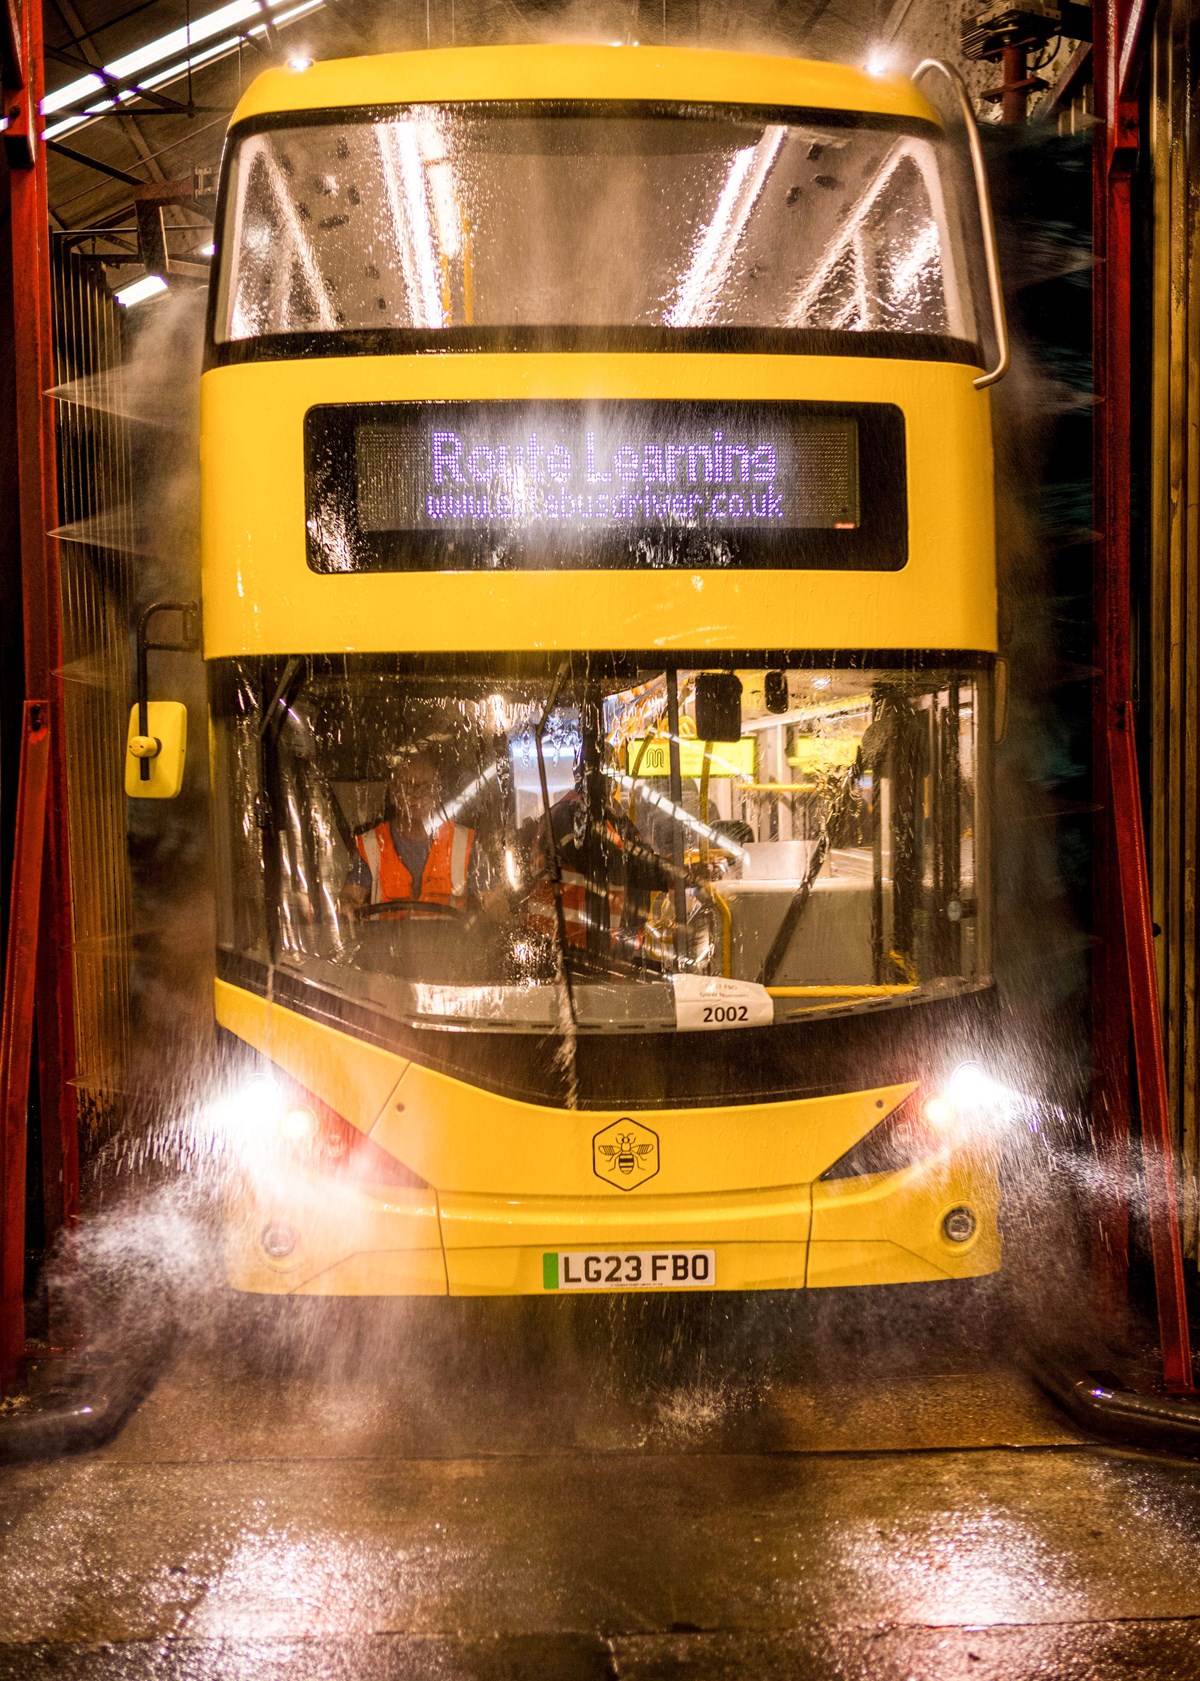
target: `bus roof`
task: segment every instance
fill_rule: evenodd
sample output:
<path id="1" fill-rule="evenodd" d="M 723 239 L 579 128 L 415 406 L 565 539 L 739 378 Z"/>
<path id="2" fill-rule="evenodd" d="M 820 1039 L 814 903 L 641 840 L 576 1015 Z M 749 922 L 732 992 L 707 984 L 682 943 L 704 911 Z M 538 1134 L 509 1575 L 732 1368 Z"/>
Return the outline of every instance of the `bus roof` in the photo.
<path id="1" fill-rule="evenodd" d="M 234 111 L 232 124 L 269 114 L 413 103 L 546 100 L 679 101 L 837 111 L 939 122 L 936 112 L 907 78 L 895 75 L 878 76 L 856 68 L 796 58 L 700 49 L 586 44 L 452 48 L 366 56 L 320 62 L 301 69 L 270 69 L 254 80 Z"/>

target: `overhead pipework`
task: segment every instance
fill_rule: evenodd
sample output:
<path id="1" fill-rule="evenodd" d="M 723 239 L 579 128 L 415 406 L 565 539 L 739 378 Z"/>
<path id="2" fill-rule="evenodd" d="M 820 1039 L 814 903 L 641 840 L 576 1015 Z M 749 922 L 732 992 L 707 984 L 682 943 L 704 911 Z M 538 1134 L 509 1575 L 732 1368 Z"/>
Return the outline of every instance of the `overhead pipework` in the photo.
<path id="1" fill-rule="evenodd" d="M 1000 105 L 1001 122 L 1014 126 L 1026 122 L 1031 95 L 1044 92 L 1052 85 L 1040 74 L 1052 55 L 1055 44 L 1065 38 L 1078 43 L 1091 41 L 1093 8 L 1076 0 L 1026 0 L 1014 6 L 1005 0 L 994 0 L 979 12 L 966 11 L 961 28 L 961 49 L 965 59 L 1000 65 L 1002 78 L 1000 85 L 984 92 L 983 99 Z"/>

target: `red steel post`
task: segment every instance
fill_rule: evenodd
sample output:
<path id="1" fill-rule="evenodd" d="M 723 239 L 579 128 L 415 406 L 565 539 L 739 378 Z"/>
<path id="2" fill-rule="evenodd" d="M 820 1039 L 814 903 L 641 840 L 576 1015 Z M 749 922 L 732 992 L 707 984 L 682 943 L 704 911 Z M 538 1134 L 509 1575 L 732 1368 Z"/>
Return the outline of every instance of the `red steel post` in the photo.
<path id="1" fill-rule="evenodd" d="M 1112 815 L 1118 838 L 1117 851 L 1141 1128 L 1141 1149 L 1165 1385 L 1172 1393 L 1189 1394 L 1194 1387 L 1166 1076 L 1132 706 L 1128 701 L 1118 709 L 1109 737 Z"/>
<path id="2" fill-rule="evenodd" d="M 1114 1194 L 1127 1181 L 1129 1134 L 1129 1043 L 1132 1030 L 1145 1183 L 1165 1385 L 1174 1393 L 1193 1393 L 1194 1382 L 1155 962 L 1131 694 L 1133 170 L 1140 141 L 1136 86 L 1151 7 L 1142 0 L 1106 0 L 1095 10 L 1095 84 L 1100 117 L 1094 179 L 1096 277 L 1093 331 L 1097 404 L 1096 459 L 1095 632 L 1099 677 L 1093 718 L 1098 794 L 1105 809 L 1097 831 L 1097 928 L 1102 937 L 1094 988 L 1094 1034 L 1097 1074 L 1096 1136 L 1103 1177 L 1101 1272 L 1112 1286 L 1114 1259 L 1128 1246 L 1128 1213 Z"/>
<path id="3" fill-rule="evenodd" d="M 24 53 L 23 86 L 9 97 L 8 126 L 4 135 L 10 170 L 10 228 L 13 310 L 12 331 L 16 393 L 16 446 L 19 481 L 18 517 L 22 565 L 25 694 L 43 697 L 49 709 L 49 773 L 47 791 L 47 855 L 41 883 L 41 931 L 36 996 L 36 1036 L 43 1151 L 44 1208 L 47 1240 L 77 1218 L 79 1199 L 78 1119 L 75 1088 L 72 942 L 63 717 L 61 603 L 57 543 L 46 534 L 59 525 L 54 401 L 46 395 L 54 383 L 51 325 L 51 274 L 45 150 L 40 140 L 40 105 L 44 87 L 41 0 L 23 0 L 18 11 Z"/>
<path id="4" fill-rule="evenodd" d="M 1005 43 L 1002 50 L 1001 120 L 1006 126 L 1022 126 L 1027 121 L 1029 87 L 1027 61 L 1027 48 L 1024 42 Z"/>
<path id="5" fill-rule="evenodd" d="M 2 1012 L 0 1016 L 0 1344 L 0 1390 L 9 1387 L 17 1373 L 25 1348 L 24 1293 L 28 1106 L 32 1055 L 34 1002 L 37 979 L 42 876 L 45 847 L 50 738 L 46 702 L 26 700 L 23 721 Z"/>
<path id="6" fill-rule="evenodd" d="M 1128 536 L 1121 514 L 1128 515 L 1128 317 L 1123 322 L 1119 278 L 1129 239 L 1120 206 L 1114 206 L 1107 125 L 1102 121 L 1093 155 L 1093 377 L 1095 390 L 1093 608 L 1096 681 L 1093 697 L 1093 787 L 1098 814 L 1093 831 L 1093 921 L 1100 938 L 1093 962 L 1092 995 L 1093 1078 L 1091 1127 L 1100 1174 L 1095 1209 L 1093 1260 L 1101 1302 L 1112 1316 L 1120 1315 L 1126 1301 L 1129 1257 L 1129 1010 L 1114 836 L 1109 810 L 1108 725 L 1115 703 L 1129 691 L 1128 651 L 1113 634 L 1114 602 L 1124 600 L 1128 628 Z M 1108 68 L 1115 54 L 1115 0 L 1106 0 L 1096 11 L 1093 51 L 1096 100 L 1102 120 L 1108 109 Z M 1123 453 L 1126 466 L 1124 479 L 1112 469 Z M 1126 417 L 1124 443 L 1121 436 L 1122 411 Z"/>

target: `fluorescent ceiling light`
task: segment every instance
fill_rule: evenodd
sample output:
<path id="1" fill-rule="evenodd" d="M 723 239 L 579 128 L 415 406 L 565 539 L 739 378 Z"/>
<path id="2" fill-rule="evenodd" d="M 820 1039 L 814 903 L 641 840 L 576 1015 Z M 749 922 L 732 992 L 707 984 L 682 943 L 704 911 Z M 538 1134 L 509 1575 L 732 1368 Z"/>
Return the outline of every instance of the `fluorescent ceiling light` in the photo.
<path id="1" fill-rule="evenodd" d="M 126 308 L 133 307 L 167 290 L 167 283 L 161 276 L 149 274 L 117 290 L 114 295 L 117 303 Z"/>
<path id="2" fill-rule="evenodd" d="M 137 79 L 149 89 L 185 75 L 188 70 L 235 50 L 246 36 L 260 37 L 267 32 L 258 0 L 234 0 L 229 4 L 192 22 L 190 28 L 175 29 L 103 67 L 105 76 L 121 82 Z M 92 95 L 107 93 L 104 77 L 91 72 L 43 97 L 41 109 L 44 117 L 69 106 L 80 105 Z M 280 8 L 280 0 L 266 0 L 274 24 L 281 26 L 318 8 L 324 0 L 303 0 L 302 4 Z M 87 109 L 94 116 L 137 97 L 135 91 L 105 97 Z M 89 120 L 86 115 L 74 115 L 44 130 L 47 140 L 77 127 Z M 193 49 L 216 36 L 223 37 L 199 53 Z M 141 71 L 166 65 L 151 76 L 139 76 Z M 247 28 L 237 29 L 251 19 L 259 20 Z M 180 53 L 186 56 L 174 63 L 169 63 Z"/>
<path id="3" fill-rule="evenodd" d="M 203 258 L 211 258 L 215 256 L 215 242 L 210 242 L 200 246 L 197 250 L 197 255 Z"/>
<path id="4" fill-rule="evenodd" d="M 123 81 L 135 76 L 142 70 L 153 67 L 212 38 L 261 13 L 256 0 L 231 0 L 230 4 L 193 21 L 190 27 L 178 28 L 103 66 L 106 76 Z M 79 78 L 45 97 L 42 108 L 44 114 L 50 114 L 65 106 L 79 103 L 91 93 L 104 91 L 105 83 L 100 75 L 92 73 Z"/>

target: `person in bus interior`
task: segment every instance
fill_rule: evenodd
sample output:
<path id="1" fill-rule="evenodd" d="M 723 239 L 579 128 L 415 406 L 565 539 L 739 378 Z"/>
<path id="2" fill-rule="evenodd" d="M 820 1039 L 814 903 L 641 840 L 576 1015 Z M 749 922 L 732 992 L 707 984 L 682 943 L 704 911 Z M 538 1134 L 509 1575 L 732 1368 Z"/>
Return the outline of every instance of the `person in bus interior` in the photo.
<path id="1" fill-rule="evenodd" d="M 671 878 L 664 865 L 642 838 L 636 826 L 615 803 L 607 803 L 601 839 L 602 877 L 609 904 L 610 932 L 614 948 L 633 953 L 639 949 L 652 890 L 665 888 Z M 565 933 L 569 945 L 580 947 L 587 945 L 587 884 L 584 848 L 577 830 L 581 798 L 578 787 L 553 804 L 551 818 L 562 883 Z M 521 838 L 531 884 L 520 906 L 523 922 L 529 930 L 553 936 L 557 922 L 546 820 L 544 816 L 529 821 Z"/>
<path id="2" fill-rule="evenodd" d="M 507 914 L 507 896 L 492 887 L 488 862 L 477 842 L 474 829 L 447 819 L 442 809 L 442 786 L 437 762 L 429 747 L 419 744 L 389 758 L 388 810 L 383 820 L 354 838 L 358 855 L 352 860 L 343 891 L 343 902 L 352 910 L 363 906 L 399 902 L 441 905 L 463 912 L 482 908 L 490 915 Z"/>

